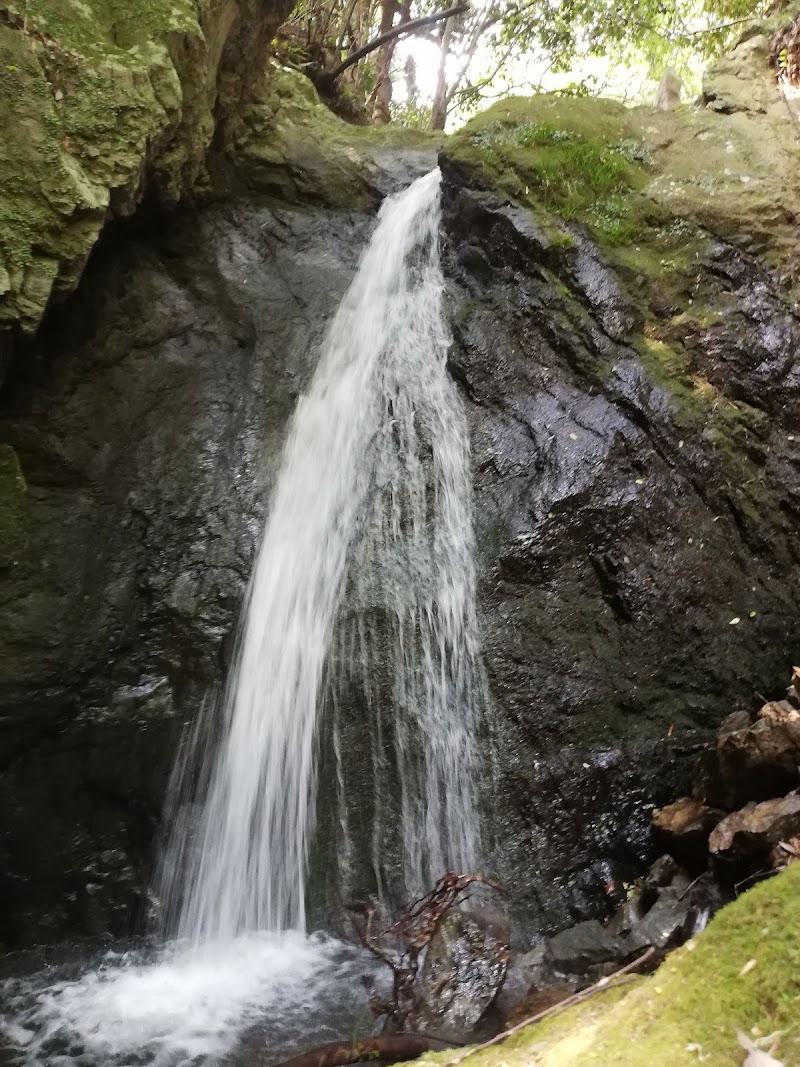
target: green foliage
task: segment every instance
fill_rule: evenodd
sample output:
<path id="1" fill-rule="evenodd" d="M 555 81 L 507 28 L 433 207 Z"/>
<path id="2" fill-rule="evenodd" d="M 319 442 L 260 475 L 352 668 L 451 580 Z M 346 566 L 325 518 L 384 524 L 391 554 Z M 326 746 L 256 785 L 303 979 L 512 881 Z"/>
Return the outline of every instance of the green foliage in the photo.
<path id="1" fill-rule="evenodd" d="M 743 29 L 742 22 L 767 10 L 768 0 L 603 0 L 497 0 L 491 4 L 478 0 L 467 13 L 448 21 L 447 66 L 451 80 L 445 87 L 447 112 L 474 113 L 487 97 L 514 80 L 514 71 L 574 72 L 576 80 L 558 91 L 568 97 L 582 97 L 598 92 L 596 76 L 584 73 L 587 58 L 609 57 L 618 65 L 647 63 L 655 80 L 671 65 L 686 80 L 696 77 L 697 61 L 727 48 Z M 446 9 L 447 4 L 429 0 L 413 0 L 401 6 L 399 0 L 300 0 L 280 34 L 285 61 L 308 70 L 313 77 L 336 66 L 344 57 L 378 36 L 381 27 Z M 341 77 L 351 86 L 368 114 L 379 53 L 370 53 Z M 421 128 L 428 108 L 412 105 L 407 113 L 402 105 L 392 109 L 395 120 Z M 434 43 L 442 38 L 438 27 L 420 27 L 419 34 Z M 398 65 L 392 76 L 398 84 L 402 75 Z M 373 85 L 365 84 L 362 72 L 369 72 Z"/>
<path id="2" fill-rule="evenodd" d="M 554 71 L 570 71 L 580 56 L 611 56 L 621 60 L 642 56 L 661 69 L 669 63 L 680 66 L 680 56 L 686 52 L 707 56 L 719 52 L 741 32 L 741 25 L 729 23 L 762 13 L 768 6 L 755 0 L 623 0 L 613 3 L 609 0 L 556 0 L 552 3 L 531 5 L 523 0 L 511 0 L 503 6 L 499 41 L 512 42 L 519 55 L 533 48 L 549 57 Z"/>
<path id="3" fill-rule="evenodd" d="M 391 102 L 391 120 L 401 126 L 411 129 L 423 131 L 431 130 L 431 108 L 425 105 L 421 105 L 414 101 Z"/>
<path id="4" fill-rule="evenodd" d="M 643 147 L 631 138 L 614 141 L 565 128 L 557 122 L 547 119 L 533 120 L 529 118 L 520 122 L 490 121 L 464 132 L 477 148 L 483 167 L 503 172 L 513 172 L 525 186 L 526 195 L 535 197 L 556 210 L 563 219 L 581 218 L 608 243 L 619 244 L 630 240 L 635 230 L 627 194 L 635 185 L 632 163 L 642 163 L 647 155 Z"/>

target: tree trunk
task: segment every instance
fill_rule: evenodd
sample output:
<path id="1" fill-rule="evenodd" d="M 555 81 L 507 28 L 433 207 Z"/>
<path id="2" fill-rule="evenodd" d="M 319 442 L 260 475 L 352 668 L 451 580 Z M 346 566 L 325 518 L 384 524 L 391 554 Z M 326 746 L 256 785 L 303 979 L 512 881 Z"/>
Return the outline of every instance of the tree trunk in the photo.
<path id="1" fill-rule="evenodd" d="M 416 71 L 416 64 L 413 55 L 409 54 L 404 65 L 404 74 L 406 85 L 406 93 L 408 102 L 410 107 L 415 108 L 418 102 L 419 92 Z"/>
<path id="2" fill-rule="evenodd" d="M 431 129 L 436 130 L 444 130 L 447 117 L 447 97 L 446 64 L 449 53 L 454 21 L 451 17 L 444 22 L 440 47 L 440 59 L 435 92 L 432 106 L 431 121 Z"/>
<path id="3" fill-rule="evenodd" d="M 390 105 L 392 96 L 391 65 L 396 44 L 396 40 L 392 40 L 381 47 L 377 52 L 376 75 L 372 121 L 377 124 L 386 124 L 391 120 Z M 397 0 L 382 0 L 381 12 L 380 35 L 387 33 L 392 29 L 394 17 L 399 7 Z"/>

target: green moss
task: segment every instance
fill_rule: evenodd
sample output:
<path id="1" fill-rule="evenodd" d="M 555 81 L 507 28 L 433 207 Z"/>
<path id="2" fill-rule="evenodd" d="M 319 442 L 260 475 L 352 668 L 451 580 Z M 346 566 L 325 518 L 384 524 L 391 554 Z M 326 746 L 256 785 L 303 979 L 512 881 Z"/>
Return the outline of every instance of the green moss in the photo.
<path id="1" fill-rule="evenodd" d="M 18 563 L 25 550 L 27 538 L 25 510 L 26 506 L 26 484 L 15 451 L 8 445 L 0 444 L 0 568 L 7 568 Z"/>
<path id="2" fill-rule="evenodd" d="M 474 172 L 483 185 L 497 188 L 530 205 L 540 204 L 554 211 L 565 221 L 576 219 L 585 223 L 601 243 L 615 245 L 630 242 L 641 229 L 637 193 L 646 180 L 647 151 L 628 131 L 624 110 L 611 102 L 564 101 L 557 97 L 541 96 L 528 99 L 516 98 L 500 103 L 470 122 L 448 142 L 446 153 L 455 164 Z"/>
<path id="3" fill-rule="evenodd" d="M 15 119 L 3 125 L 4 150 L 0 152 L 0 267 L 10 281 L 0 299 L 0 322 L 19 321 L 25 329 L 35 328 L 53 289 L 71 289 L 104 221 L 112 196 L 115 211 L 124 214 L 134 210 L 147 176 L 152 189 L 168 202 L 175 202 L 200 172 L 213 129 L 208 68 L 209 54 L 198 16 L 209 7 L 207 0 L 54 0 L 17 0 L 8 7 L 10 25 L 0 26 L 0 103 Z M 176 32 L 183 35 L 174 63 L 169 50 Z"/>
<path id="4" fill-rule="evenodd" d="M 443 136 L 397 126 L 357 127 L 345 123 L 322 104 L 310 81 L 301 74 L 272 63 L 261 99 L 241 111 L 242 123 L 235 145 L 237 169 L 247 184 L 283 201 L 346 208 L 366 207 L 374 201 L 366 179 L 371 155 L 385 149 L 436 148 Z"/>
<path id="5" fill-rule="evenodd" d="M 651 381 L 670 395 L 682 422 L 690 424 L 702 425 L 706 412 L 706 408 L 703 396 L 696 391 L 688 356 L 683 350 L 673 347 L 654 337 L 642 336 L 635 341 L 635 346 Z"/>
<path id="6" fill-rule="evenodd" d="M 688 427 L 705 431 L 705 436 L 716 446 L 723 449 L 740 464 L 748 464 L 747 452 L 753 450 L 753 442 L 763 437 L 768 428 L 768 420 L 764 413 L 741 401 L 735 401 L 724 395 L 694 367 L 686 351 L 678 341 L 670 343 L 656 336 L 658 327 L 651 323 L 644 335 L 635 340 L 635 346 L 651 381 L 669 394 L 673 401 L 680 421 Z M 711 323 L 718 321 L 714 312 L 705 313 L 698 311 L 695 321 L 706 320 Z M 687 320 L 682 315 L 681 320 L 685 326 Z"/>
<path id="7" fill-rule="evenodd" d="M 478 306 L 477 301 L 468 301 L 459 307 L 453 317 L 453 324 L 456 329 L 463 330 L 467 325 Z"/>
<path id="8" fill-rule="evenodd" d="M 60 51 L 72 51 L 88 58 L 114 54 L 124 61 L 136 65 L 135 47 L 169 32 L 199 33 L 196 5 L 190 0 L 82 0 L 28 0 L 24 3 L 17 1 L 8 5 L 11 12 L 26 19 L 29 29 L 53 39 Z"/>
<path id="9" fill-rule="evenodd" d="M 670 956 L 653 976 L 636 982 L 632 988 L 613 991 L 525 1030 L 510 1040 L 467 1058 L 465 1067 L 670 1067 L 694 1067 L 702 1061 L 718 1067 L 740 1067 L 745 1054 L 737 1041 L 737 1029 L 752 1037 L 782 1031 L 777 1055 L 788 1067 L 800 1063 L 800 862 L 782 874 L 755 887 L 719 913 L 704 933 Z M 425 1063 L 441 1063 L 452 1056 L 425 1057 Z"/>

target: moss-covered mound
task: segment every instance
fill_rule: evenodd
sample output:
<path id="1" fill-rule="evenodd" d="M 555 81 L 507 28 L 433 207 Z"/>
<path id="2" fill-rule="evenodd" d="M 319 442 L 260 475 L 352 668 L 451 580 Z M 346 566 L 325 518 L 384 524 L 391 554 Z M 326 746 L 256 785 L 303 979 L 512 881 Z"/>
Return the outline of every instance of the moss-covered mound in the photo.
<path id="1" fill-rule="evenodd" d="M 17 321 L 28 331 L 36 327 L 52 292 L 69 291 L 77 282 L 88 254 L 107 216 L 131 213 L 147 191 L 163 203 L 172 203 L 204 181 L 206 151 L 226 108 L 236 105 L 251 71 L 249 64 L 260 59 L 274 27 L 288 8 L 284 0 L 125 0 L 16 0 L 0 10 L 0 109 L 3 113 L 0 160 L 0 327 Z"/>
<path id="2" fill-rule="evenodd" d="M 729 240 L 786 276 L 787 285 L 796 285 L 800 247 L 797 226 L 800 191 L 800 145 L 793 115 L 774 77 L 770 62 L 768 27 L 753 34 L 708 73 L 705 83 L 705 108 L 686 105 L 666 114 L 647 107 L 628 109 L 614 101 L 594 98 L 576 99 L 547 94 L 504 100 L 477 116 L 449 141 L 445 153 L 448 164 L 477 185 L 501 191 L 536 210 L 551 209 L 564 221 L 578 220 L 609 253 L 613 261 L 648 276 L 685 275 L 699 259 L 709 236 Z"/>
<path id="3" fill-rule="evenodd" d="M 505 1042 L 465 1059 L 465 1067 L 690 1067 L 705 1062 L 716 1067 L 739 1067 L 745 1055 L 736 1035 L 739 1030 L 753 1040 L 780 1032 L 768 1044 L 777 1044 L 776 1054 L 787 1067 L 800 1063 L 800 864 L 795 864 L 777 878 L 764 882 L 721 911 L 702 934 L 670 956 L 653 976 L 597 996 L 582 1005 L 527 1028 Z M 427 1057 L 423 1062 L 441 1064 L 452 1056 Z"/>

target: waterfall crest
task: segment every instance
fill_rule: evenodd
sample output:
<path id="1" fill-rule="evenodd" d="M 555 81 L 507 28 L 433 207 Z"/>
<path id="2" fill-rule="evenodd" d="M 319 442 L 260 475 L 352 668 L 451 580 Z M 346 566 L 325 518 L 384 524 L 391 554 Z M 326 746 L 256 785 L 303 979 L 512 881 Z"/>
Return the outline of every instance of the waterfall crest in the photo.
<path id="1" fill-rule="evenodd" d="M 382 834 L 402 835 L 404 881 L 411 892 L 449 867 L 467 869 L 476 861 L 478 822 L 474 785 L 475 735 L 483 691 L 477 637 L 468 436 L 460 399 L 445 367 L 449 339 L 442 311 L 444 284 L 439 260 L 440 176 L 437 169 L 383 204 L 374 234 L 326 335 L 314 379 L 295 413 L 249 590 L 236 654 L 215 739 L 210 715 L 202 715 L 184 743 L 174 780 L 199 782 L 203 813 L 194 829 L 180 822 L 166 850 L 159 891 L 173 933 L 197 943 L 226 940 L 254 930 L 304 929 L 306 872 L 316 801 L 316 763 L 321 706 L 331 707 L 336 743 L 336 715 L 346 679 L 356 671 L 368 676 L 379 659 L 390 680 L 393 756 L 400 785 L 400 826 L 387 826 L 376 803 L 373 835 L 377 851 Z M 386 757 L 378 716 L 371 741 L 378 761 Z"/>

